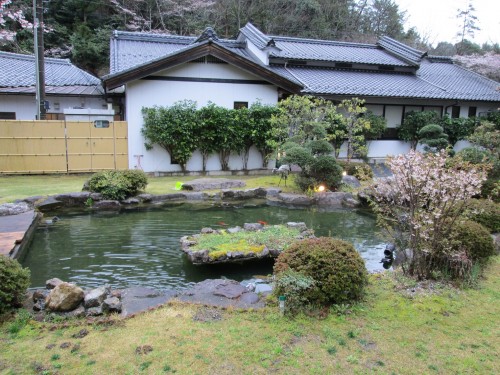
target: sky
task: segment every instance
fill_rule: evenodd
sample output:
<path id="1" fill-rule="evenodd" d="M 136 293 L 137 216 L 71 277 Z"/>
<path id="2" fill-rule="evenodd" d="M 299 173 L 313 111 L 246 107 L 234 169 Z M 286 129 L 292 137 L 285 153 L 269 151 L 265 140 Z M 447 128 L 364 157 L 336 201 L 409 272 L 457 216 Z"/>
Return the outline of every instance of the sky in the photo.
<path id="1" fill-rule="evenodd" d="M 440 41 L 446 41 L 452 43 L 458 42 L 457 33 L 459 29 L 459 23 L 457 17 L 458 9 L 466 9 L 468 0 L 393 0 L 398 4 L 401 11 L 407 10 L 406 30 L 410 27 L 415 26 L 420 35 L 424 38 L 427 38 L 429 43 L 435 47 Z M 475 35 L 472 41 L 481 45 L 486 42 L 491 43 L 500 43 L 500 0 L 470 0 L 476 10 L 475 15 L 477 19 L 476 25 L 480 27 L 481 31 L 475 31 Z"/>

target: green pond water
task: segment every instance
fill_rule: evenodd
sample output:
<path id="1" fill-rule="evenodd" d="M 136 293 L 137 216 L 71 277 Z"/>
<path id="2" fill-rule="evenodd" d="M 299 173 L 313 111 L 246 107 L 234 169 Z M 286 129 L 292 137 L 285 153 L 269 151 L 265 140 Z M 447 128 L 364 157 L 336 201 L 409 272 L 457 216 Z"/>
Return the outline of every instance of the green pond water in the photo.
<path id="1" fill-rule="evenodd" d="M 223 228 L 261 221 L 271 224 L 283 224 L 290 221 L 304 221 L 309 228 L 314 229 L 317 236 L 332 236 L 352 242 L 365 260 L 367 269 L 372 271 L 382 269 L 380 262 L 386 245 L 375 226 L 375 218 L 371 213 L 364 211 L 321 211 L 317 209 L 292 209 L 251 202 L 240 205 L 177 204 L 145 209 L 130 209 L 117 212 L 88 212 L 62 211 L 46 214 L 46 218 L 53 214 L 61 219 L 50 226 L 42 222 L 37 229 L 29 249 L 19 261 L 31 270 L 31 287 L 43 287 L 46 280 L 55 277 L 89 288 L 108 283 L 114 288 L 141 286 L 159 289 L 177 288 L 181 289 L 208 278 L 225 277 L 241 281 L 256 275 L 266 275 L 272 273 L 272 261 L 225 265 L 199 266 L 191 265 L 181 250 L 179 239 L 183 236 L 198 233 L 202 227 Z"/>

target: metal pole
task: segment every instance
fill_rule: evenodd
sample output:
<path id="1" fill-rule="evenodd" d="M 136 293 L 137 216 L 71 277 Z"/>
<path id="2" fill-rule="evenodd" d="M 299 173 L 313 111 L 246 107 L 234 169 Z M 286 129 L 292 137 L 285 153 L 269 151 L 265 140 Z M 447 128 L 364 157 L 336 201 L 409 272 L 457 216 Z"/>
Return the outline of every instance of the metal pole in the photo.
<path id="1" fill-rule="evenodd" d="M 37 113 L 37 119 L 42 120 L 46 119 L 45 98 L 45 76 L 44 53 L 43 30 L 43 5 L 42 0 L 33 0 L 34 24 L 34 42 L 36 74 L 36 91 Z"/>

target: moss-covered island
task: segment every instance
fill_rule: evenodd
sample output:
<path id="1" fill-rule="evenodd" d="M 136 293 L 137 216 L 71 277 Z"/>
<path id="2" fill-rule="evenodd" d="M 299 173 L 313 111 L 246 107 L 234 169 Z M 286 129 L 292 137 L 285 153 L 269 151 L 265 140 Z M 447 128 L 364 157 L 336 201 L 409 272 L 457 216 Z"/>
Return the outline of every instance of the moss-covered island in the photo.
<path id="1" fill-rule="evenodd" d="M 306 227 L 305 223 L 290 222 L 285 225 L 268 225 L 260 223 L 245 223 L 243 228 L 239 227 L 217 230 L 210 228 L 202 228 L 201 233 L 190 236 L 180 238 L 182 249 L 193 264 L 206 264 L 238 262 L 271 257 L 276 257 L 292 243 L 298 240 L 314 237 L 314 232 Z"/>

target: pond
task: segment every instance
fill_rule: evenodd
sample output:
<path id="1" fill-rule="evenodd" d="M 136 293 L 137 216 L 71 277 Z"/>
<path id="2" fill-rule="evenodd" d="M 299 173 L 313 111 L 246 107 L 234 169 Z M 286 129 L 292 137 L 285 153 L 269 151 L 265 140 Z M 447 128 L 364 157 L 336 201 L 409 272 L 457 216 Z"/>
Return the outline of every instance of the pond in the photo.
<path id="1" fill-rule="evenodd" d="M 343 210 L 325 211 L 311 208 L 305 209 L 293 209 L 271 206 L 257 202 L 247 203 L 240 205 L 215 205 L 185 203 L 165 205 L 156 208 L 123 210 L 119 212 L 60 211 L 44 215 L 56 214 L 60 220 L 50 225 L 43 223 L 38 226 L 29 249 L 19 261 L 31 270 L 31 287 L 43 287 L 47 279 L 55 277 L 89 288 L 109 284 L 114 288 L 123 288 L 137 285 L 156 289 L 185 288 L 205 279 L 225 277 L 241 281 L 256 275 L 267 275 L 272 273 L 273 260 L 246 264 L 195 266 L 191 265 L 181 250 L 179 239 L 183 236 L 198 233 L 203 226 L 217 229 L 243 225 L 247 222 L 266 221 L 269 225 L 282 224 L 291 221 L 304 221 L 309 228 L 314 229 L 317 236 L 332 236 L 352 242 L 365 260 L 367 269 L 372 271 L 382 269 L 380 262 L 385 245 L 375 224 L 375 217 L 369 212 L 361 210 L 351 211 Z"/>

